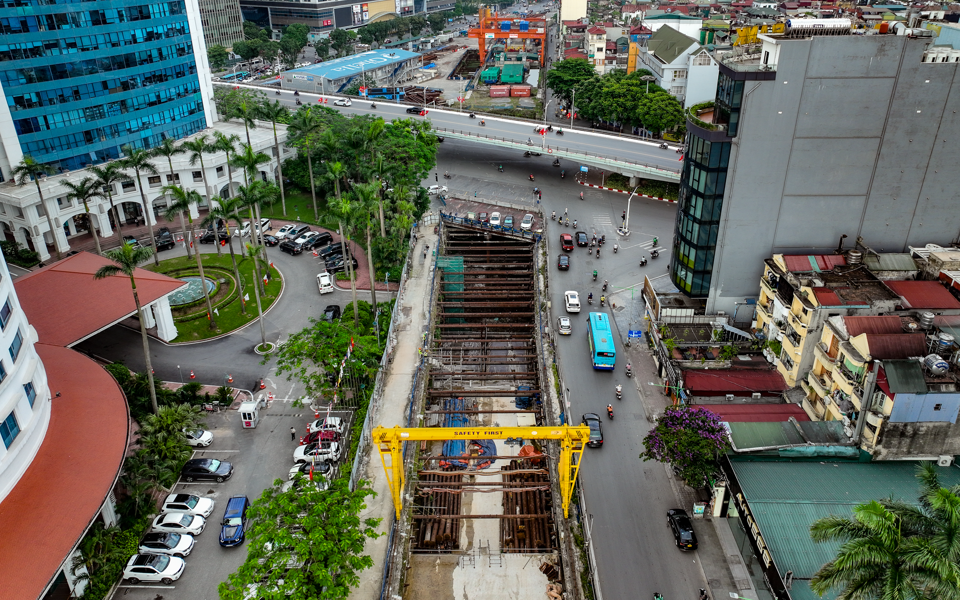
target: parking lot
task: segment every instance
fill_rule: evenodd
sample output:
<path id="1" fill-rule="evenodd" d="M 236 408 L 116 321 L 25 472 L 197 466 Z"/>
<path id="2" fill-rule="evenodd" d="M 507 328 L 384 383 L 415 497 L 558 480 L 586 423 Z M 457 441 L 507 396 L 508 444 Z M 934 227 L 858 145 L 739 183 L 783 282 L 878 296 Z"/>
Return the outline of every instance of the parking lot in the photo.
<path id="1" fill-rule="evenodd" d="M 234 467 L 234 475 L 224 483 L 178 481 L 171 493 L 187 493 L 215 499 L 216 504 L 204 530 L 197 538 L 193 552 L 185 558 L 186 566 L 182 577 L 168 586 L 144 583 L 133 585 L 123 581 L 114 597 L 149 600 L 155 600 L 160 593 L 165 599 L 202 600 L 218 599 L 217 586 L 239 567 L 245 559 L 247 542 L 232 548 L 220 548 L 218 537 L 226 501 L 233 495 L 246 495 L 252 503 L 277 479 L 286 480 L 293 462 L 293 454 L 309 422 L 315 420 L 314 412 L 307 407 L 295 408 L 289 403 L 275 402 L 262 411 L 259 425 L 253 429 L 242 429 L 237 411 L 229 410 L 209 414 L 205 428 L 213 433 L 215 439 L 208 448 L 198 448 L 193 458 L 211 458 L 231 462 Z M 344 437 L 348 440 L 353 414 L 349 411 L 335 411 L 330 414 L 346 420 L 348 428 Z M 296 427 L 297 439 L 291 442 L 290 427 Z M 338 465 L 342 472 L 351 468 L 342 461 Z"/>

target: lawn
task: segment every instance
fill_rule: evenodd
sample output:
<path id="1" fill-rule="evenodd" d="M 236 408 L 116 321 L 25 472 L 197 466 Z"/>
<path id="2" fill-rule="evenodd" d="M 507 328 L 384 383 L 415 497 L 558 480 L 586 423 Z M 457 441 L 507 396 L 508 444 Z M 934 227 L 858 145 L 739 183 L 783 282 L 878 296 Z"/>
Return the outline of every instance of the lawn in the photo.
<path id="1" fill-rule="evenodd" d="M 257 317 L 257 309 L 256 300 L 253 295 L 254 265 L 250 259 L 239 261 L 238 266 L 243 281 L 242 285 L 244 291 L 234 297 L 227 305 L 215 309 L 220 314 L 215 316 L 216 329 L 211 329 L 206 314 L 205 304 L 202 303 L 195 308 L 204 316 L 188 320 L 176 320 L 178 335 L 172 342 L 176 343 L 207 339 L 237 330 Z M 164 273 L 180 270 L 191 270 L 196 275 L 196 258 L 181 257 L 161 261 L 159 267 L 151 264 L 144 269 Z M 277 298 L 282 288 L 282 281 L 276 269 L 270 269 L 271 279 L 266 288 L 266 295 L 261 297 L 261 302 L 264 313 Z M 201 254 L 204 267 L 219 267 L 232 273 L 232 262 L 229 253 L 225 252 L 221 257 L 215 254 Z M 249 300 L 246 304 L 246 315 L 241 313 L 241 298 L 245 293 L 249 295 Z M 177 273 L 181 276 L 191 273 Z M 212 278 L 210 273 L 204 273 Z"/>
<path id="2" fill-rule="evenodd" d="M 283 215 L 281 203 L 278 201 L 271 206 L 262 209 L 262 218 L 281 219 L 317 224 L 314 220 L 312 200 L 310 193 L 294 189 L 288 189 L 285 196 L 287 212 Z M 318 195 L 317 201 L 321 219 L 323 218 L 326 209 L 325 200 L 322 196 Z"/>

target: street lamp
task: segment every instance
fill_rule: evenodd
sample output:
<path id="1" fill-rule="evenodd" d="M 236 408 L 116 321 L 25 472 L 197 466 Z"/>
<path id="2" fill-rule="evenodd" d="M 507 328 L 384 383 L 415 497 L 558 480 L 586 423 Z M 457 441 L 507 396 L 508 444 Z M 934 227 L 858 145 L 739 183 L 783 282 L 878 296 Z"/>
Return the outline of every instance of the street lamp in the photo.
<path id="1" fill-rule="evenodd" d="M 550 99 L 545 103 L 543 111 L 543 129 L 546 130 L 547 123 L 546 122 L 548 109 L 549 105 L 553 102 L 554 99 Z M 546 137 L 545 133 L 541 133 L 542 141 L 542 149 L 545 148 L 545 141 Z"/>
<path id="2" fill-rule="evenodd" d="M 570 128 L 573 129 L 574 110 L 575 98 L 575 94 L 576 90 L 574 89 L 572 92 L 572 97 L 570 107 Z"/>
<path id="3" fill-rule="evenodd" d="M 640 76 L 641 81 L 645 81 L 646 83 L 646 88 L 645 93 L 649 93 L 649 83 L 652 81 L 656 81 L 655 77 L 651 75 Z"/>
<path id="4" fill-rule="evenodd" d="M 180 376 L 181 384 L 185 383 L 184 382 L 183 380 L 182 371 L 180 365 L 177 365 L 177 368 Z"/>

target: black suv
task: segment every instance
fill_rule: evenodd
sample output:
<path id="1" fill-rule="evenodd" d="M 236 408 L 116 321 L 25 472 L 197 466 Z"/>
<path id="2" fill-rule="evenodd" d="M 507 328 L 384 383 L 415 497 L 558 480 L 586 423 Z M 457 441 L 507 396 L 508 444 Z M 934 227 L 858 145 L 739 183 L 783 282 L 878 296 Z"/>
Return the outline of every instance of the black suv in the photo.
<path id="1" fill-rule="evenodd" d="M 423 109 L 418 107 L 409 107 L 405 110 L 407 114 L 419 114 L 421 113 Z"/>
<path id="2" fill-rule="evenodd" d="M 199 242 L 203 244 L 211 243 L 215 243 L 215 241 L 225 241 L 229 240 L 230 236 L 224 229 L 220 229 L 215 233 L 211 230 L 206 231 L 200 238 Z"/>
<path id="3" fill-rule="evenodd" d="M 339 319 L 341 315 L 341 309 L 339 305 L 328 305 L 324 311 L 324 320 L 330 322 Z"/>
<path id="4" fill-rule="evenodd" d="M 326 271 L 330 273 L 335 273 L 343 271 L 346 269 L 344 260 L 342 256 L 335 256 L 325 262 Z M 357 258 L 352 258 L 352 268 L 355 272 L 358 266 Z"/>
<path id="5" fill-rule="evenodd" d="M 317 253 L 325 260 L 329 260 L 336 256 L 338 257 L 343 255 L 343 249 L 340 242 L 334 242 L 320 249 Z M 350 254 L 349 246 L 346 247 L 348 257 Z"/>
<path id="6" fill-rule="evenodd" d="M 175 242 L 173 236 L 167 227 L 161 227 L 155 237 L 156 246 L 158 251 L 175 248 Z"/>
<path id="7" fill-rule="evenodd" d="M 295 255 L 301 254 L 304 250 L 311 250 L 317 246 L 316 240 L 320 236 L 320 232 L 314 232 L 310 231 L 305 233 L 300 237 L 294 240 L 289 239 L 281 243 L 278 247 L 283 251 Z"/>

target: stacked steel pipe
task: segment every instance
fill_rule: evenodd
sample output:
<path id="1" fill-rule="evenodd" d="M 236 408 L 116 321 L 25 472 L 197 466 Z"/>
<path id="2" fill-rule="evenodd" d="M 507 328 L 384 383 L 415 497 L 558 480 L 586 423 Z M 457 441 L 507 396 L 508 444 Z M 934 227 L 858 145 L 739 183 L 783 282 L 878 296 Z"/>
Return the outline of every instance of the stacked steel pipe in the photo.
<path id="1" fill-rule="evenodd" d="M 502 476 L 505 483 L 521 482 L 530 487 L 515 491 L 508 488 L 503 490 L 503 515 L 536 515 L 522 518 L 505 518 L 500 521 L 500 536 L 502 552 L 522 553 L 527 552 L 538 552 L 556 547 L 555 530 L 550 508 L 552 500 L 549 478 L 546 473 L 532 473 L 528 472 L 512 474 L 508 472 L 525 469 L 524 460 L 512 460 L 504 467 Z"/>
<path id="2" fill-rule="evenodd" d="M 420 475 L 418 496 L 416 502 L 418 514 L 430 516 L 431 518 L 414 520 L 419 527 L 414 536 L 414 550 L 455 550 L 459 548 L 459 539 L 461 500 L 461 490 L 455 485 L 463 481 L 462 473 L 446 474 L 427 472 Z M 452 515 L 456 518 L 441 518 L 445 515 Z M 450 484 L 454 484 L 452 488 L 442 489 Z M 438 487 L 430 486 L 438 483 Z"/>

